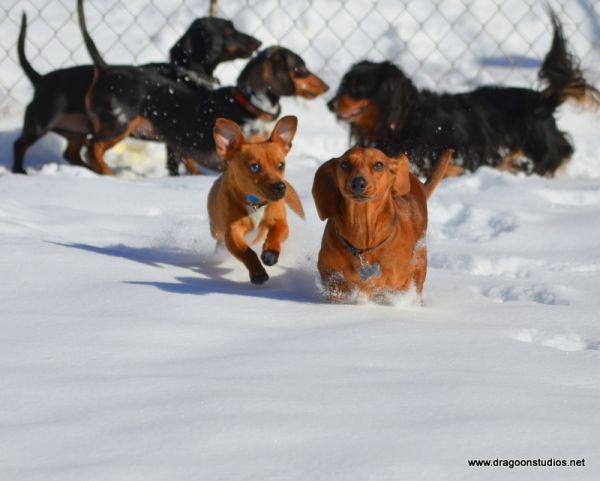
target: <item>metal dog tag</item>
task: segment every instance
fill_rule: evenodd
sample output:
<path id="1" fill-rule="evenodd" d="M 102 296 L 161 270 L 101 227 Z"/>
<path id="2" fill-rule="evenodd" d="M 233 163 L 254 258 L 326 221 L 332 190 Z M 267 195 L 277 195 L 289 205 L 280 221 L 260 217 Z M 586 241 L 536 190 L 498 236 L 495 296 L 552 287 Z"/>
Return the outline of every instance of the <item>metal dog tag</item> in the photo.
<path id="1" fill-rule="evenodd" d="M 367 281 L 371 277 L 380 277 L 381 275 L 380 265 L 378 262 L 371 264 L 365 262 L 361 262 L 361 266 L 359 268 L 359 274 L 362 281 Z"/>

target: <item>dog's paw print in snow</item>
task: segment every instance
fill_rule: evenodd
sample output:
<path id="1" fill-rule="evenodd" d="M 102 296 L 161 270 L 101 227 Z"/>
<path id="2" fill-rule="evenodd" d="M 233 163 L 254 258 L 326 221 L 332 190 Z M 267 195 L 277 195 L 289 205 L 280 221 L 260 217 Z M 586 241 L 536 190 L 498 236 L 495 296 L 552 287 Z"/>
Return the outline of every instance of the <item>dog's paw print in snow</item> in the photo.
<path id="1" fill-rule="evenodd" d="M 466 206 L 461 203 L 454 203 L 445 208 L 441 206 L 432 211 L 432 221 L 443 225 L 438 229 L 442 236 L 448 239 L 461 239 L 471 242 L 480 242 L 493 239 L 503 234 L 512 232 L 517 229 L 518 225 L 516 218 L 511 212 L 494 212 L 490 210 L 478 207 Z"/>
<path id="2" fill-rule="evenodd" d="M 523 286 L 511 285 L 500 285 L 482 289 L 481 293 L 492 301 L 501 303 L 506 302 L 533 302 L 548 305 L 564 306 L 569 305 L 566 294 L 566 288 L 555 288 L 544 285 L 527 285 Z"/>
<path id="3" fill-rule="evenodd" d="M 514 334 L 513 338 L 521 342 L 537 344 L 563 351 L 573 351 L 596 350 L 600 350 L 600 341 L 588 338 L 586 336 L 574 333 L 554 333 L 542 331 L 534 329 L 523 329 Z"/>

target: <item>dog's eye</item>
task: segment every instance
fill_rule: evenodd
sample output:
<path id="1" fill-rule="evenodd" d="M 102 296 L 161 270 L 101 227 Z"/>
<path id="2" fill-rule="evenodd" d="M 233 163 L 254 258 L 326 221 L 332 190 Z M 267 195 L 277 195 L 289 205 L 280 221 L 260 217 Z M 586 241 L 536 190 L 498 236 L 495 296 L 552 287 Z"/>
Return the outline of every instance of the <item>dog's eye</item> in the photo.
<path id="1" fill-rule="evenodd" d="M 256 173 L 260 172 L 261 168 L 259 164 L 257 163 L 252 163 L 254 164 L 250 164 L 249 168 L 251 172 Z"/>
<path id="2" fill-rule="evenodd" d="M 307 71 L 306 67 L 302 66 L 298 66 L 293 68 L 293 73 L 297 76 L 303 77 L 308 75 L 308 71 Z"/>
<path id="3" fill-rule="evenodd" d="M 285 163 L 283 162 L 279 162 L 277 166 L 277 167 L 279 171 L 283 171 L 285 167 Z"/>
<path id="4" fill-rule="evenodd" d="M 374 165 L 374 169 L 377 171 L 379 171 L 383 170 L 384 166 L 384 165 L 381 161 L 377 161 Z"/>
<path id="5" fill-rule="evenodd" d="M 349 162 L 347 161 L 342 161 L 340 165 L 343 170 L 349 170 L 351 166 Z"/>

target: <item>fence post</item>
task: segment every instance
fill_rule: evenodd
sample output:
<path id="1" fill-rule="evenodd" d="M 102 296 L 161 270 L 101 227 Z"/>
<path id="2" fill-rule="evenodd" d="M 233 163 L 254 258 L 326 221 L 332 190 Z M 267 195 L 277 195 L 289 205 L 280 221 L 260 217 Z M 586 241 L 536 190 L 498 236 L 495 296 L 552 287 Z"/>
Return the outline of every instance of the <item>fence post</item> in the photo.
<path id="1" fill-rule="evenodd" d="M 211 17 L 215 17 L 217 14 L 217 8 L 218 0 L 210 0 L 209 15 Z"/>

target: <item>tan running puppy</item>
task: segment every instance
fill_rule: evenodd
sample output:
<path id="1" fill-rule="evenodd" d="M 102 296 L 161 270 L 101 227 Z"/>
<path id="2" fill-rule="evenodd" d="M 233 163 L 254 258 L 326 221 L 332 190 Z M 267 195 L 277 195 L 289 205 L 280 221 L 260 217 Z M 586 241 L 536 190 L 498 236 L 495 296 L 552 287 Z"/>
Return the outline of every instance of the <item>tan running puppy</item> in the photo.
<path id="1" fill-rule="evenodd" d="M 262 265 L 271 266 L 277 263 L 281 249 L 281 244 L 287 239 L 289 231 L 286 218 L 286 204 L 303 219 L 304 214 L 301 202 L 292 186 L 284 180 L 285 166 L 285 158 L 291 147 L 297 126 L 297 117 L 287 116 L 280 119 L 275 126 L 268 140 L 261 142 L 247 142 L 238 124 L 228 119 L 220 118 L 216 120 L 213 133 L 217 152 L 226 164 L 226 170 L 214 183 L 209 193 L 208 200 L 211 233 L 214 238 L 224 243 L 231 254 L 244 263 L 249 272 L 251 282 L 255 284 L 264 284 L 270 278 Z M 252 245 L 264 239 L 260 260 L 244 238 L 253 230 L 258 230 Z"/>

